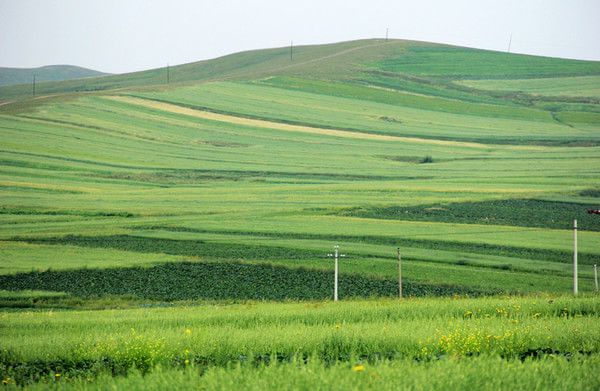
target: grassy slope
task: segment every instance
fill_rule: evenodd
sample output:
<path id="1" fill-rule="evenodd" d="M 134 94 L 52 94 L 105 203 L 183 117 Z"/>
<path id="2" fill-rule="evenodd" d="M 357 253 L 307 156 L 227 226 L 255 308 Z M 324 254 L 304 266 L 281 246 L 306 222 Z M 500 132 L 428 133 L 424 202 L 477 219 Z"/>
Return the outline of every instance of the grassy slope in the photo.
<path id="1" fill-rule="evenodd" d="M 281 48 L 251 51 L 233 54 L 215 59 L 171 67 L 169 75 L 171 83 L 182 83 L 218 79 L 240 79 L 250 78 L 282 72 L 287 73 L 293 73 L 297 70 L 303 72 L 314 67 L 313 62 L 321 63 L 321 59 L 332 56 L 332 63 L 349 71 L 345 64 L 336 62 L 338 57 L 347 58 L 371 51 L 380 43 L 374 40 L 355 41 L 329 45 L 309 46 L 299 46 L 294 49 L 295 61 L 292 65 L 289 59 L 289 48 Z M 38 86 L 39 95 L 46 94 L 85 91 L 95 91 L 119 88 L 162 85 L 166 84 L 166 67 L 152 70 L 119 75 L 113 75 L 81 81 L 70 81 L 58 83 L 43 83 Z M 11 86 L 9 87 L 0 87 L 0 99 L 10 99 L 28 97 L 32 90 L 27 86 Z M 396 51 L 403 51 L 403 45 L 397 45 Z M 332 67 L 328 67 L 327 74 L 334 74 Z M 361 48 L 365 50 L 355 50 Z"/>
<path id="2" fill-rule="evenodd" d="M 77 82 L 47 83 L 43 93 L 66 91 L 70 94 L 34 100 L 23 99 L 24 88 L 0 88 L 1 97 L 21 97 L 20 101 L 0 107 L 0 303 L 4 332 L 0 342 L 0 376 L 5 384 L 65 388 L 187 389 L 198 386 L 211 389 L 329 388 L 360 389 L 586 389 L 598 385 L 591 373 L 598 365 L 598 297 L 565 298 L 553 296 L 349 301 L 349 296 L 396 295 L 396 246 L 402 249 L 405 294 L 428 294 L 570 291 L 571 217 L 579 218 L 580 291 L 592 291 L 592 264 L 600 262 L 600 227 L 584 208 L 600 206 L 600 127 L 598 103 L 588 96 L 573 96 L 572 90 L 584 75 L 597 75 L 598 64 L 484 52 L 412 42 L 365 41 L 297 49 L 293 65 L 285 49 L 249 52 L 171 70 L 178 85 L 160 86 L 163 70 Z M 320 299 L 331 295 L 332 262 L 324 256 L 336 242 L 348 256 L 340 261 L 341 302 L 257 303 L 197 306 L 197 300 Z M 505 91 L 501 83 L 541 76 L 528 92 Z M 119 88 L 84 95 L 72 91 Z M 46 308 L 52 311 L 13 310 L 22 307 Z M 80 306 L 88 311 L 60 310 Z"/>
<path id="3" fill-rule="evenodd" d="M 276 75 L 287 75 L 335 80 L 357 79 L 359 71 L 389 71 L 395 75 L 430 76 L 434 77 L 479 79 L 492 77 L 506 79 L 549 75 L 555 77 L 560 75 L 575 76 L 600 75 L 600 66 L 598 62 L 566 60 L 486 51 L 412 41 L 394 40 L 387 42 L 375 39 L 323 45 L 299 46 L 294 48 L 293 62 L 289 60 L 289 47 L 248 51 L 209 60 L 170 67 L 170 81 L 175 84 L 180 83 L 228 79 L 245 80 Z M 166 67 L 158 69 L 89 79 L 84 81 L 72 81 L 41 84 L 37 90 L 41 94 L 104 90 L 118 88 L 166 85 Z M 0 99 L 28 97 L 31 91 L 29 86 L 0 87 Z"/>
<path id="4" fill-rule="evenodd" d="M 485 90 L 508 91 L 513 91 L 531 93 L 537 95 L 587 97 L 600 98 L 600 77 L 596 76 L 581 76 L 579 77 L 559 77 L 532 79 L 521 79 L 499 80 L 495 79 L 489 80 L 467 80 L 460 82 L 467 86 Z"/>
<path id="5" fill-rule="evenodd" d="M 23 84 L 27 84 L 31 90 L 32 77 L 35 75 L 37 83 L 42 82 L 59 81 L 101 76 L 106 74 L 101 72 L 85 68 L 68 65 L 53 65 L 36 68 L 14 68 L 0 67 L 0 86 L 6 86 Z"/>
<path id="6" fill-rule="evenodd" d="M 522 222 L 490 200 L 545 199 L 543 214 L 570 202 L 574 211 L 598 205 L 597 193 L 600 132 L 598 105 L 593 102 L 507 92 L 463 84 L 462 79 L 545 77 L 551 83 L 552 78 L 600 74 L 599 63 L 511 55 L 413 42 L 375 40 L 297 48 L 292 63 L 286 48 L 248 52 L 170 69 L 175 86 L 160 86 L 163 70 L 44 85 L 45 93 L 52 92 L 120 88 L 113 92 L 61 95 L 47 99 L 25 100 L 1 107 L 0 126 L 3 140 L 0 173 L 2 201 L 0 239 L 3 273 L 51 268 L 132 266 L 194 258 L 224 260 L 230 259 L 327 269 L 332 265 L 313 254 L 325 254 L 338 241 L 352 257 L 343 263 L 343 271 L 394 278 L 394 247 L 401 245 L 407 260 L 405 276 L 412 281 L 517 291 L 568 290 L 570 237 L 567 223 L 547 220 Z M 348 216 L 346 210 L 396 210 L 479 201 L 486 211 L 471 225 L 463 216 L 382 219 L 377 214 Z M 590 265 L 599 259 L 598 232 L 583 229 L 580 235 L 582 290 L 592 287 Z M 215 251 L 231 242 L 256 246 L 261 250 L 233 254 Z M 177 112 L 179 106 L 227 115 L 217 120 Z M 282 123 L 319 128 L 322 134 L 279 129 Z M 363 139 L 324 134 L 331 128 L 367 135 Z M 20 89 L 0 88 L 0 97 L 20 96 Z M 59 238 L 67 234 L 97 238 L 95 242 Z M 143 97 L 146 101 L 113 100 L 112 95 Z M 165 239 L 182 240 L 181 246 L 162 248 Z M 303 256 L 277 256 L 282 247 Z M 368 139 L 373 134 L 413 139 Z M 262 120 L 262 126 L 243 122 L 246 118 Z M 419 164 L 425 156 L 432 156 L 433 164 Z M 486 222 L 496 214 L 501 225 Z M 51 238 L 48 243 L 35 242 L 39 237 Z M 13 236 L 29 241 L 15 243 Z"/>
<path id="7" fill-rule="evenodd" d="M 415 75 L 424 75 L 453 80 L 458 79 L 511 79 L 549 77 L 598 75 L 600 71 L 598 62 L 573 60 L 525 55 L 518 55 L 506 53 L 435 45 L 433 46 L 424 45 L 409 48 L 404 55 L 387 59 L 378 63 L 378 67 L 386 71 L 399 72 Z"/>

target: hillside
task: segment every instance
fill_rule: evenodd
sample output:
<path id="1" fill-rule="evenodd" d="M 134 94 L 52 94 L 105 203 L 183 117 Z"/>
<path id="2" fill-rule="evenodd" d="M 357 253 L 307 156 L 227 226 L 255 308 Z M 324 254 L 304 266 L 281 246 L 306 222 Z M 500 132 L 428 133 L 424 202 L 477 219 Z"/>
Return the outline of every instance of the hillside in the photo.
<path id="1" fill-rule="evenodd" d="M 293 48 L 293 56 L 290 60 L 290 47 L 256 50 L 237 53 L 214 59 L 169 67 L 169 83 L 180 84 L 220 80 L 249 80 L 279 75 L 343 81 L 360 81 L 376 79 L 387 85 L 391 78 L 405 78 L 410 75 L 409 80 L 395 80 L 393 88 L 410 88 L 433 79 L 437 81 L 464 79 L 472 80 L 487 79 L 514 79 L 569 76 L 600 76 L 600 62 L 570 60 L 513 54 L 413 41 L 397 40 L 388 41 L 373 39 L 322 45 L 297 46 Z M 167 84 L 167 67 L 125 74 L 54 83 L 45 83 L 38 86 L 39 94 L 47 94 L 106 90 L 130 87 L 162 86 Z M 30 96 L 31 91 L 29 86 L 0 87 L 0 99 L 11 99 Z"/>
<path id="2" fill-rule="evenodd" d="M 52 65 L 35 68 L 16 68 L 0 67 L 0 86 L 7 86 L 23 84 L 28 84 L 31 91 L 31 86 L 34 74 L 36 78 L 36 82 L 42 82 L 61 81 L 75 79 L 79 79 L 107 75 L 104 73 L 85 68 L 69 65 Z"/>
<path id="3" fill-rule="evenodd" d="M 292 59 L 288 48 L 251 51 L 186 65 L 166 69 L 40 84 L 33 99 L 28 85 L 0 87 L 0 305 L 1 324 L 0 376 L 5 386 L 74 389 L 378 389 L 532 389 L 581 390 L 598 389 L 600 300 L 594 291 L 593 266 L 600 263 L 600 217 L 586 211 L 600 206 L 600 63 L 499 53 L 423 42 L 368 40 L 295 48 Z M 578 219 L 579 297 L 572 294 L 573 219 Z M 334 263 L 330 255 L 339 244 L 339 302 L 333 300 Z M 398 299 L 398 250 L 402 258 L 402 299 Z"/>
<path id="4" fill-rule="evenodd" d="M 252 51 L 170 68 L 170 85 L 166 84 L 165 69 L 79 80 L 40 83 L 36 99 L 25 98 L 27 86 L 0 87 L 0 97 L 17 100 L 0 106 L 1 149 L 0 194 L 2 198 L 0 238 L 0 289 L 40 289 L 63 292 L 74 296 L 127 295 L 150 300 L 250 298 L 329 298 L 328 277 L 332 266 L 325 256 L 337 242 L 349 256 L 340 269 L 348 282 L 340 291 L 346 296 L 395 295 L 396 247 L 403 249 L 407 292 L 414 295 L 487 294 L 502 292 L 564 292 L 570 290 L 571 224 L 576 217 L 580 225 L 581 290 L 592 290 L 592 265 L 600 260 L 600 220 L 585 211 L 600 204 L 600 63 L 501 53 L 411 41 L 366 40 L 295 48 L 292 60 L 288 48 Z M 170 290 L 175 283 L 167 278 L 150 290 L 141 280 L 164 274 L 163 266 L 179 277 L 195 276 L 197 283 Z M 272 287 L 300 280 L 306 282 L 296 290 Z M 98 277 L 107 284 L 93 293 L 86 289 Z M 251 279 L 253 286 L 241 292 L 238 287 Z"/>

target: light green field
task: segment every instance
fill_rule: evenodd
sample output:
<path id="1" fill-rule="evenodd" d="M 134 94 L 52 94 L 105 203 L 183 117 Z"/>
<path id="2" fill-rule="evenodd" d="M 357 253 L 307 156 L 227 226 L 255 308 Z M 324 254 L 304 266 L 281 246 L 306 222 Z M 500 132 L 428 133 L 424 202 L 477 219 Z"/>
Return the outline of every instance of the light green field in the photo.
<path id="1" fill-rule="evenodd" d="M 20 243 L 16 256 L 11 238 L 59 237 L 65 235 L 138 235 L 185 240 L 203 240 L 209 243 L 258 243 L 264 247 L 281 246 L 292 249 L 309 249 L 326 254 L 337 241 L 358 260 L 345 264 L 345 271 L 394 276 L 393 250 L 408 240 L 405 250 L 407 277 L 422 281 L 483 286 L 518 291 L 567 290 L 571 244 L 568 215 L 560 229 L 524 226 L 516 220 L 514 226 L 372 219 L 335 216 L 343 208 L 395 205 L 411 206 L 506 199 L 545 199 L 549 208 L 559 207 L 551 201 L 579 202 L 593 206 L 594 198 L 578 196 L 598 180 L 598 147 L 562 147 L 561 143 L 594 140 L 599 136 L 595 123 L 574 127 L 557 123 L 543 110 L 531 110 L 535 119 L 510 118 L 511 108 L 504 107 L 506 119 L 450 113 L 280 88 L 270 85 L 227 82 L 157 92 L 131 93 L 145 99 L 103 96 L 51 101 L 26 113 L 1 116 L 5 138 L 4 162 L 2 246 L 12 261 L 3 264 L 4 273 L 35 269 L 131 265 L 205 257 L 201 254 L 133 254 L 129 257 L 110 249 L 76 249 Z M 591 289 L 591 266 L 600 256 L 597 227 L 582 225 L 580 235 L 583 287 Z M 330 269 L 328 262 L 310 257 L 290 264 Z M 522 249 L 559 251 L 552 259 L 523 253 Z M 493 249 L 471 252 L 471 244 L 514 248 L 504 254 Z M 383 116 L 402 119 L 402 125 L 379 119 Z M 432 164 L 418 164 L 425 155 L 434 157 Z M 575 217 L 588 218 L 583 204 Z M 205 108 L 200 114 L 180 105 Z M 515 270 L 501 272 L 493 267 L 500 265 Z M 521 279 L 515 272 L 532 272 Z M 529 129 L 521 136 L 514 132 L 519 129 Z M 426 242 L 416 247 L 410 240 Z M 363 256 L 376 259 L 360 263 Z M 372 268 L 368 262 L 376 262 L 382 266 Z M 551 274 L 540 279 L 538 272 Z"/>
<path id="2" fill-rule="evenodd" d="M 537 95 L 552 96 L 562 96 L 589 97 L 600 98 L 600 77 L 596 76 L 581 76 L 577 77 L 552 78 L 532 79 L 508 80 L 469 80 L 461 81 L 461 84 L 478 89 L 501 91 L 516 91 L 529 93 Z"/>
<path id="3" fill-rule="evenodd" d="M 163 70 L 40 85 L 40 96 L 30 99 L 24 86 L 0 87 L 0 230 L 0 318 L 5 334 L 0 339 L 2 377 L 33 386 L 97 387 L 140 388 L 174 379 L 173 387 L 231 388 L 233 381 L 250 389 L 279 387 L 284 378 L 304 389 L 331 388 L 338 378 L 341 388 L 466 388 L 584 389 L 593 382 L 588 370 L 597 364 L 597 296 L 593 296 L 593 264 L 600 264 L 600 219 L 586 210 L 600 207 L 600 109 L 593 86 L 600 74 L 600 63 L 524 56 L 414 42 L 370 40 L 299 48 L 291 63 L 286 48 L 249 52 L 171 68 L 172 85 L 163 85 Z M 333 263 L 327 255 L 336 243 L 347 256 L 340 261 L 341 299 L 397 295 L 397 247 L 402 251 L 405 296 L 473 296 L 507 294 L 565 294 L 572 291 L 572 219 L 578 219 L 580 299 L 534 296 L 522 298 L 438 299 L 412 299 L 401 304 L 386 299 L 320 304 L 332 296 Z M 287 358 L 275 365 L 264 365 L 274 353 Z M 260 303 L 246 300 L 290 300 L 290 304 Z M 385 379 L 400 370 L 414 377 Z M 351 369 L 364 360 L 366 369 L 358 373 Z M 446 347 L 444 335 L 457 342 Z M 324 351 L 342 354 L 333 359 Z M 453 370 L 466 375 L 456 380 Z M 475 381 L 481 370 L 489 374 Z"/>

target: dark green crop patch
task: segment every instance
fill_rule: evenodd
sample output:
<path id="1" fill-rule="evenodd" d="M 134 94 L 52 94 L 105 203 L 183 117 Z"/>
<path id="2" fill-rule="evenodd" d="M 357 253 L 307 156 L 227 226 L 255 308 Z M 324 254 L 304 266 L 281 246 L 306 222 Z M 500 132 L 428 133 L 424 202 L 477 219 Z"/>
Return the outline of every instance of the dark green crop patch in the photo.
<path id="1" fill-rule="evenodd" d="M 120 217 L 129 218 L 138 216 L 136 214 L 124 211 L 95 211 L 73 210 L 62 210 L 42 209 L 24 208 L 4 207 L 0 207 L 0 215 L 6 214 L 9 215 L 43 215 L 58 216 L 62 215 L 92 217 Z"/>
<path id="2" fill-rule="evenodd" d="M 168 301 L 194 299 L 223 300 L 320 300 L 332 297 L 333 281 L 333 273 L 328 271 L 299 268 L 290 268 L 265 264 L 249 264 L 236 262 L 208 263 L 183 262 L 163 264 L 148 268 L 82 269 L 74 270 L 34 272 L 0 276 L 0 289 L 9 290 L 23 290 L 38 289 L 49 291 L 66 292 L 74 296 L 88 298 L 95 298 L 112 295 L 120 296 L 124 295 L 135 298 Z M 398 288 L 396 280 L 348 274 L 340 274 L 340 297 L 396 296 Z M 449 285 L 440 285 L 406 282 L 403 286 L 406 296 L 424 296 L 477 295 L 499 293 L 494 291 L 484 291 Z"/>
<path id="3" fill-rule="evenodd" d="M 600 189 L 588 189 L 580 192 L 579 195 L 585 197 L 589 197 L 600 198 Z"/>
<path id="4" fill-rule="evenodd" d="M 158 253 L 174 255 L 181 255 L 195 257 L 204 257 L 216 259 L 236 260 L 240 259 L 257 260 L 282 259 L 311 259 L 323 257 L 323 253 L 310 250 L 291 248 L 230 243 L 209 242 L 201 240 L 180 240 L 161 238 L 125 235 L 97 236 L 77 236 L 69 235 L 62 237 L 38 238 L 17 238 L 13 240 L 36 244 L 57 245 L 70 245 L 94 248 L 109 248 L 144 253 Z"/>
<path id="5" fill-rule="evenodd" d="M 383 245 L 388 245 L 393 248 L 399 247 L 406 248 L 414 248 L 440 250 L 487 255 L 491 254 L 499 256 L 527 259 L 532 259 L 563 263 L 571 261 L 572 253 L 554 249 L 544 249 L 480 243 L 470 243 L 457 241 L 439 240 L 437 234 L 430 239 L 397 238 L 388 236 L 368 235 L 314 234 L 310 233 L 278 232 L 202 229 L 180 226 L 147 225 L 149 226 L 136 226 L 135 229 L 148 230 L 158 230 L 176 232 L 241 235 L 274 238 L 279 239 L 324 240 L 334 243 L 350 242 Z M 592 253 L 579 252 L 579 263 L 592 265 L 600 262 L 600 255 Z M 372 255 L 377 258 L 395 258 L 392 256 Z M 39 239 L 19 239 L 34 242 Z M 361 253 L 361 257 L 370 257 L 370 255 Z M 323 253 L 318 253 L 317 258 L 323 257 Z M 295 251 L 302 252 L 299 248 Z"/>
<path id="6" fill-rule="evenodd" d="M 368 206 L 345 209 L 338 213 L 343 216 L 393 220 L 424 221 L 471 224 L 501 225 L 558 229 L 570 229 L 573 223 L 573 219 L 577 219 L 580 230 L 595 231 L 600 231 L 600 220 L 586 211 L 593 206 L 588 204 L 527 199 L 514 199 L 510 200 L 501 200 L 444 204 L 432 204 L 409 207 L 395 206 L 380 207 L 374 206 Z"/>

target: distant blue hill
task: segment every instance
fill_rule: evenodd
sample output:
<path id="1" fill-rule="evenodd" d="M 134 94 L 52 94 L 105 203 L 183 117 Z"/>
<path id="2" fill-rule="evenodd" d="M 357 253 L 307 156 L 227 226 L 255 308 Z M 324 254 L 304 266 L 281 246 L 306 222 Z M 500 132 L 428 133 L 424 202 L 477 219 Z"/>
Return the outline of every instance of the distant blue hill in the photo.
<path id="1" fill-rule="evenodd" d="M 0 67 L 0 86 L 23 84 L 31 83 L 34 75 L 36 76 L 36 82 L 53 81 L 60 81 L 106 75 L 105 73 L 81 67 L 69 65 L 51 65 L 35 68 L 18 68 Z"/>

